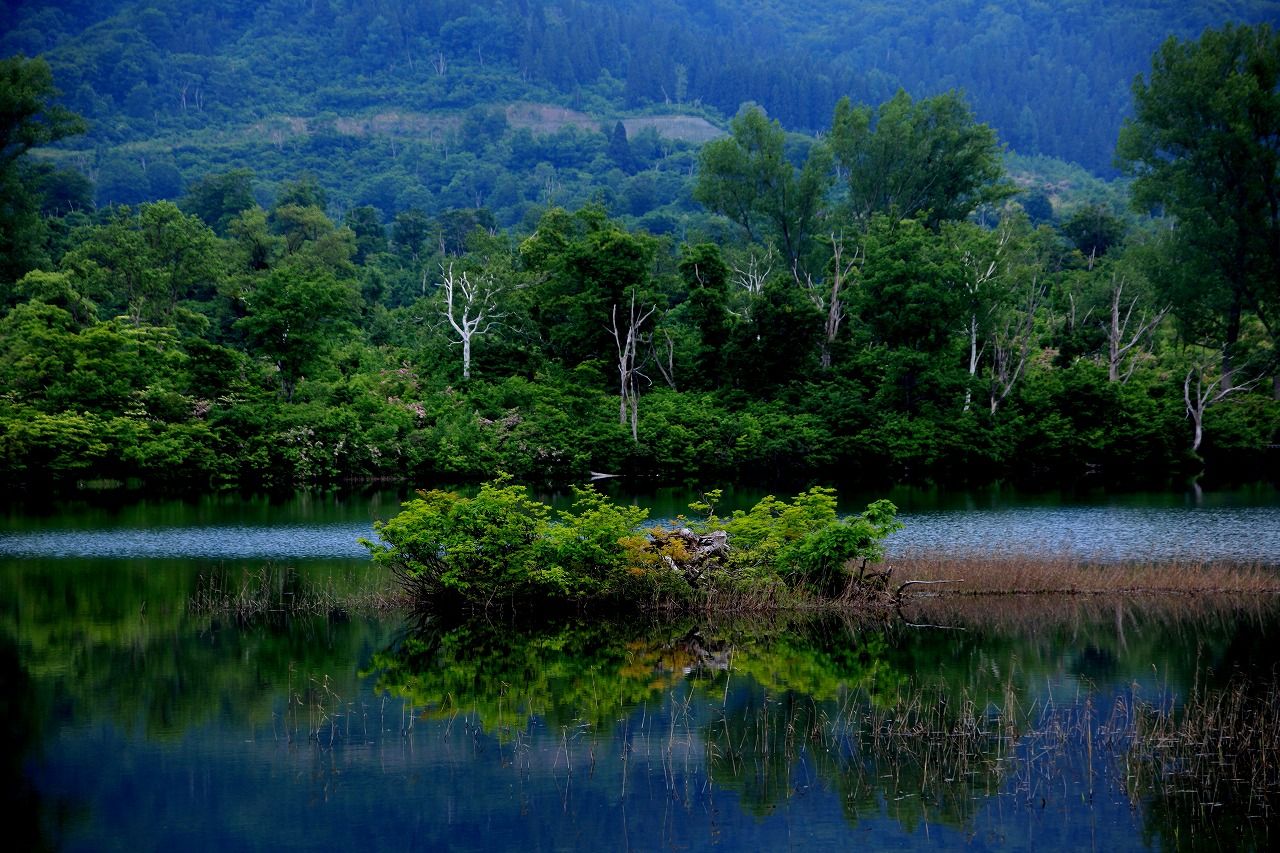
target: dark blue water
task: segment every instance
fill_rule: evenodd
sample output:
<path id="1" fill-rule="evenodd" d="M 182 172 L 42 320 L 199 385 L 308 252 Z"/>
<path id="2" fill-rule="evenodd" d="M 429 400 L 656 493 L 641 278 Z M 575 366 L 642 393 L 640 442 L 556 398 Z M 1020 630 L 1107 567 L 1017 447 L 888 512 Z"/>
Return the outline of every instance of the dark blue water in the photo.
<path id="1" fill-rule="evenodd" d="M 1029 499 L 1015 495 L 951 496 L 922 500 L 919 494 L 904 490 L 897 496 L 905 529 L 891 538 L 890 553 L 921 551 L 1042 554 L 1104 560 L 1156 559 L 1229 560 L 1280 564 L 1280 495 L 1273 489 L 1208 494 L 1137 494 L 1070 503 L 1058 498 Z M 121 559 L 180 558 L 215 560 L 271 559 L 276 560 L 361 559 L 368 553 L 358 540 L 375 538 L 372 521 L 395 514 L 399 501 L 394 494 L 380 493 L 366 499 L 329 500 L 302 497 L 272 508 L 254 507 L 248 512 L 236 503 L 211 499 L 205 506 L 161 502 L 150 515 L 137 511 L 117 514 L 98 508 L 72 508 L 49 520 L 15 511 L 0 532 L 0 556 L 24 558 L 100 557 Z M 651 516 L 660 522 L 678 507 L 669 495 L 621 495 L 651 509 Z M 746 492 L 736 501 L 746 506 L 760 495 Z"/>
<path id="2" fill-rule="evenodd" d="M 1270 602 L 1131 601 L 965 602 L 905 614 L 911 621 L 945 627 L 919 630 L 901 622 L 604 624 L 411 623 L 403 615 L 346 613 L 244 619 L 191 606 L 209 575 L 250 576 L 267 562 L 296 567 L 295 588 L 358 589 L 372 577 L 359 537 L 395 511 L 399 497 L 381 495 L 240 500 L 222 497 L 115 504 L 108 498 L 12 509 L 0 520 L 0 719 L 5 719 L 7 759 L 0 767 L 14 849 L 788 850 L 817 848 L 1119 850 L 1270 846 L 1276 814 L 1218 788 L 1193 805 L 1127 778 L 1123 752 L 1100 745 L 1117 705 L 1139 696 L 1176 702 L 1241 678 L 1265 695 L 1274 692 L 1280 619 Z M 892 548 L 1064 553 L 1112 559 L 1172 556 L 1280 563 L 1280 500 L 1266 492 L 1102 497 L 1075 503 L 1056 498 L 897 494 L 907 526 Z M 1016 737 L 994 731 L 964 755 L 911 739 L 877 745 L 867 726 L 915 691 L 947 726 L 967 707 L 983 720 L 1014 713 Z M 649 496 L 655 515 L 671 515 L 672 496 Z"/>

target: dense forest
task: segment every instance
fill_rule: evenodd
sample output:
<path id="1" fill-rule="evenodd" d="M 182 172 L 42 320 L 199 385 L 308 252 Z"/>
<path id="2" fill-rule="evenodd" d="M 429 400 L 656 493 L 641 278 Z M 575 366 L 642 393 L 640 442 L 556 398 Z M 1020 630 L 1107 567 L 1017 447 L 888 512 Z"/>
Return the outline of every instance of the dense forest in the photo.
<path id="1" fill-rule="evenodd" d="M 823 132 L 840 97 L 878 105 L 902 88 L 919 98 L 958 89 L 1014 152 L 1074 162 L 1099 175 L 1114 176 L 1112 153 L 1121 120 L 1130 108 L 1130 84 L 1167 34 L 1190 38 L 1225 21 L 1256 22 L 1280 19 L 1276 0 L 1220 0 L 1215 3 L 1003 0 L 997 3 L 824 0 L 801 7 L 762 0 L 565 0 L 436 0 L 408 4 L 371 0 L 215 0 L 198 4 L 169 0 L 10 2 L 0 4 L 6 26 L 0 55 L 46 56 L 67 106 L 90 121 L 87 135 L 67 142 L 59 160 L 91 178 L 98 205 L 174 199 L 199 176 L 250 163 L 259 178 L 257 201 L 268 206 L 279 185 L 308 170 L 322 181 L 336 210 L 371 204 L 387 218 L 414 206 L 425 210 L 485 206 L 502 226 L 532 225 L 540 207 L 601 202 L 616 217 L 655 233 L 679 233 L 698 212 L 686 193 L 693 158 L 687 147 L 716 132 L 746 102 L 756 102 L 791 132 Z M 609 143 L 619 117 L 632 137 L 632 156 L 618 158 Z"/>
<path id="2" fill-rule="evenodd" d="M 1207 467 L 1221 477 L 1276 474 L 1275 312 L 1278 308 L 1277 37 L 1268 27 L 1228 26 L 1200 34 L 1201 23 L 1266 18 L 1270 3 L 1243 4 L 948 4 L 893 16 L 888 5 L 829 1 L 795 12 L 775 3 L 387 3 L 383 2 L 7 3 L 4 35 L 0 235 L 0 475 L 29 484 L 108 478 L 155 483 L 277 485 L 373 477 L 478 479 L 501 469 L 529 481 L 574 482 L 594 471 L 675 480 L 856 478 L 865 481 L 1160 482 Z M 1071 156 L 1093 169 L 1119 168 L 1130 185 L 1078 178 L 1074 194 L 1014 180 L 1005 141 L 1027 151 Z"/>

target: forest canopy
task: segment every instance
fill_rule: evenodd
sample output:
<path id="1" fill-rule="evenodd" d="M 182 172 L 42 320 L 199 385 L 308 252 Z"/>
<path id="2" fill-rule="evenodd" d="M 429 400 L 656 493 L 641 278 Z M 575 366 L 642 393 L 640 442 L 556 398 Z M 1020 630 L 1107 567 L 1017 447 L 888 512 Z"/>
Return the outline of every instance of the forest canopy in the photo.
<path id="1" fill-rule="evenodd" d="M 681 481 L 847 478 L 870 481 L 1158 482 L 1207 467 L 1223 477 L 1274 471 L 1280 405 L 1275 401 L 1275 34 L 1266 26 L 1233 25 L 1193 38 L 1170 37 L 1133 86 L 1135 113 L 1119 137 L 1119 165 L 1133 177 L 1133 208 L 1122 185 L 1093 196 L 1023 185 L 1009 171 L 1005 137 L 968 93 L 950 88 L 931 94 L 896 88 L 878 99 L 832 99 L 816 136 L 793 132 L 783 110 L 744 103 L 716 138 L 682 141 L 627 127 L 639 114 L 594 127 L 565 125 L 550 133 L 514 125 L 546 109 L 494 107 L 491 99 L 524 96 L 551 70 L 512 76 L 532 36 L 511 24 L 528 14 L 549 34 L 593 5 L 546 7 L 467 6 L 484 24 L 465 25 L 449 3 L 436 19 L 384 8 L 334 57 L 337 72 L 360 50 L 369 90 L 339 94 L 310 79 L 264 88 L 257 105 L 228 106 L 250 66 L 233 56 L 293 34 L 297 75 L 318 73 L 305 59 L 351 30 L 358 3 L 313 3 L 295 26 L 277 5 L 210 4 L 183 29 L 145 3 L 49 7 L 43 18 L 24 5 L 14 20 L 47 22 L 48 59 L 14 55 L 3 64 L 5 270 L 0 270 L 0 473 L 28 485 L 101 477 L 157 483 L 287 485 L 364 478 L 477 480 L 502 469 L 525 481 L 578 482 L 594 471 Z M 424 108 L 460 109 L 457 124 L 421 125 L 417 140 L 353 129 L 338 112 L 303 129 L 271 112 L 274 98 L 349 98 L 365 106 L 412 93 Z M 137 60 L 137 111 L 103 99 L 96 74 L 108 43 Z M 573 96 L 597 104 L 627 102 L 631 76 L 613 76 L 603 52 L 599 74 Z M 190 57 L 191 76 L 172 80 L 146 62 L 140 40 Z M 672 100 L 695 128 L 719 117 L 691 101 L 700 79 L 690 65 Z M 242 149 L 226 110 L 252 114 L 272 141 Z M 1211 195 L 1222 152 L 1231 152 L 1236 192 Z M 618 31 L 597 45 L 626 45 L 629 3 L 609 7 Z M 187 129 L 198 136 L 183 160 L 161 141 Z M 199 140 L 230 133 L 223 163 Z M 31 24 L 5 34 L 12 45 L 45 30 Z M 687 8 L 692 32 L 719 19 Z M 83 58 L 80 77 L 65 77 L 71 56 Z M 106 133 L 120 144 L 85 154 Z M 140 14 L 126 39 L 123 13 Z M 1192 100 L 1220 111 L 1181 109 Z M 463 84 L 470 100 L 447 100 Z"/>

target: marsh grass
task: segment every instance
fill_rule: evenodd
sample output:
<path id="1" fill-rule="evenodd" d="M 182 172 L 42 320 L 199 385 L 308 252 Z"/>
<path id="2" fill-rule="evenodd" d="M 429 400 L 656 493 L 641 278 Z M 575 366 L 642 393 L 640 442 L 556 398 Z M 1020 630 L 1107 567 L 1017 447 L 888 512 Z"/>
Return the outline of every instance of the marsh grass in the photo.
<path id="1" fill-rule="evenodd" d="M 921 627 L 966 630 L 1023 637 L 1036 637 L 1063 631 L 1089 636 L 1092 632 L 1105 631 L 1118 638 L 1142 627 L 1159 626 L 1180 630 L 1216 630 L 1246 622 L 1261 624 L 1276 615 L 1280 600 L 1273 596 L 1217 593 L 1197 595 L 1151 595 L 1126 593 L 1081 595 L 1056 593 L 1026 595 L 940 595 L 913 598 L 903 603 L 898 611 L 907 630 Z"/>
<path id="2" fill-rule="evenodd" d="M 1193 824 L 1208 824 L 1227 809 L 1250 820 L 1275 820 L 1280 814 L 1280 686 L 1273 672 L 1272 678 L 1259 682 L 1237 677 L 1225 689 L 1209 690 L 1198 685 L 1181 705 L 1168 698 L 1155 701 L 1142 700 L 1136 693 L 1116 705 L 1118 713 L 1128 724 L 1119 729 L 1118 752 L 1127 789 L 1134 801 L 1152 797 L 1185 816 Z"/>
<path id="3" fill-rule="evenodd" d="M 836 707 L 810 702 L 765 701 L 744 720 L 718 720 L 705 731 L 709 766 L 723 777 L 754 777 L 754 790 L 771 791 L 774 802 L 797 792 L 797 777 L 813 772 L 842 795 L 845 810 L 853 816 L 885 810 L 898 819 L 971 822 L 984 801 L 998 800 L 1029 809 L 1088 807 L 1097 796 L 1124 796 L 1167 833 L 1187 833 L 1181 840 L 1232 837 L 1254 844 L 1270 832 L 1280 812 L 1280 691 L 1274 678 L 1261 685 L 1239 680 L 1226 689 L 1199 689 L 1183 703 L 1145 701 L 1132 692 L 1108 705 L 1088 690 L 1060 699 L 1044 698 L 1022 708 L 1011 685 L 1000 702 L 983 704 L 966 691 L 913 686 L 886 700 L 850 693 Z"/>
<path id="4" fill-rule="evenodd" d="M 382 613 L 402 609 L 408 605 L 402 590 L 381 573 L 366 573 L 358 578 L 348 577 L 338 578 L 331 574 L 319 579 L 302 574 L 295 568 L 270 564 L 255 570 L 244 570 L 238 573 L 221 568 L 200 575 L 189 605 L 191 613 L 228 616 L 245 621 L 306 616 L 337 616 L 354 613 Z"/>
<path id="5" fill-rule="evenodd" d="M 892 561 L 894 583 L 909 580 L 934 581 L 947 580 L 953 583 L 912 590 L 912 595 L 1022 595 L 1035 594 L 1090 595 L 1116 594 L 1203 595 L 1208 594 L 1273 595 L 1280 593 L 1280 567 L 1221 561 L 1172 560 L 1166 561 L 1090 562 L 1067 556 L 969 555 L 919 554 L 905 554 Z"/>

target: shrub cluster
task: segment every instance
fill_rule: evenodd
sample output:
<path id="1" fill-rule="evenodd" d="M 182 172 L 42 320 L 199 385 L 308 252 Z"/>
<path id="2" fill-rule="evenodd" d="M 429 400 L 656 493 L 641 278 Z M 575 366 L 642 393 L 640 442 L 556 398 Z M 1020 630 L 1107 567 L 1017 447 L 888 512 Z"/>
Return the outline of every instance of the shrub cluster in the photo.
<path id="1" fill-rule="evenodd" d="M 839 517 L 834 489 L 815 487 L 788 502 L 769 495 L 749 510 L 721 518 L 713 509 L 718 491 L 690 508 L 704 516 L 697 521 L 678 516 L 675 527 L 654 526 L 644 530 L 647 509 L 616 505 L 591 488 L 577 488 L 571 509 L 558 511 L 530 497 L 526 488 L 503 476 L 482 485 L 473 498 L 442 490 L 423 491 L 392 519 L 374 524 L 381 542 L 364 541 L 377 565 L 390 567 L 419 606 L 436 608 L 453 604 L 479 608 L 532 603 L 578 605 L 688 607 L 713 600 L 796 601 L 799 597 L 837 599 L 864 580 L 867 564 L 882 559 L 884 537 L 901 528 L 891 501 L 876 501 L 858 516 Z"/>

